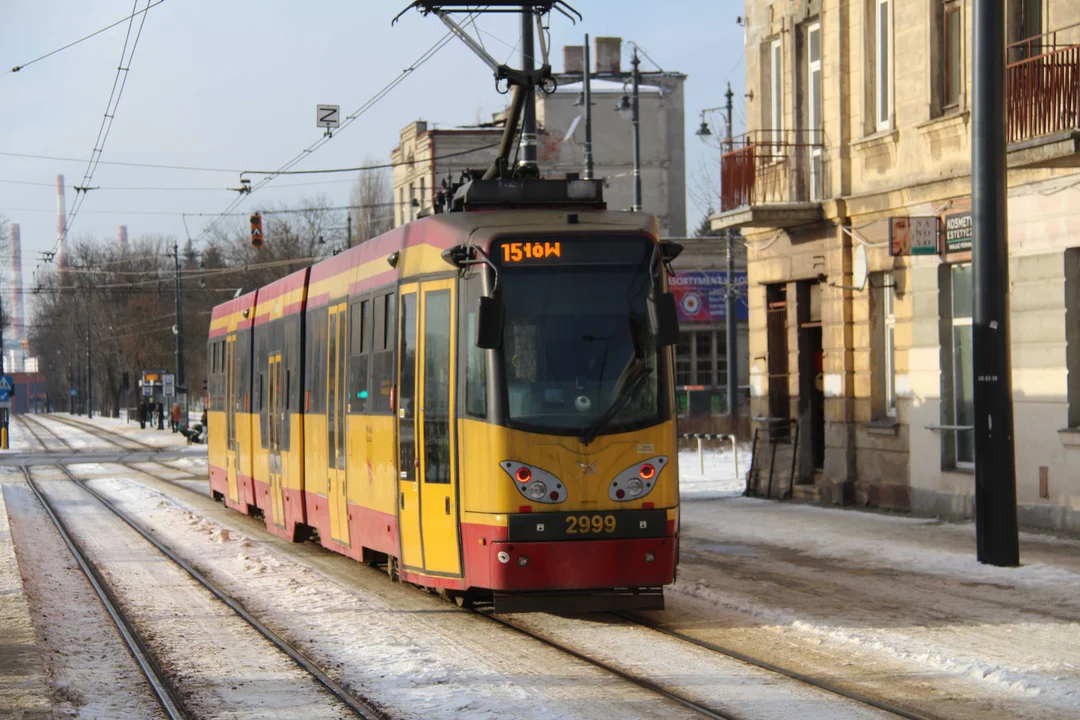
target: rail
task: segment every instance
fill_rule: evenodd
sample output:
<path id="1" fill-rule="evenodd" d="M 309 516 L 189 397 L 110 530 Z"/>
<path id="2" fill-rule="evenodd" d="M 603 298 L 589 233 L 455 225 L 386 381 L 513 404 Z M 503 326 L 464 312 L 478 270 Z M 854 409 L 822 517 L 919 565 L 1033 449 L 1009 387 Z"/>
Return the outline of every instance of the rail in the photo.
<path id="1" fill-rule="evenodd" d="M 726 144 L 727 148 L 721 158 L 721 212 L 761 204 L 802 203 L 820 201 L 824 193 L 827 165 L 821 131 L 754 130 L 734 138 Z"/>
<path id="2" fill-rule="evenodd" d="M 1080 28 L 1075 25 L 1008 45 L 1008 63 L 1006 69 L 1006 127 L 1008 143 L 1015 143 L 1080 128 L 1080 44 L 1059 41 L 1059 34 Z"/>

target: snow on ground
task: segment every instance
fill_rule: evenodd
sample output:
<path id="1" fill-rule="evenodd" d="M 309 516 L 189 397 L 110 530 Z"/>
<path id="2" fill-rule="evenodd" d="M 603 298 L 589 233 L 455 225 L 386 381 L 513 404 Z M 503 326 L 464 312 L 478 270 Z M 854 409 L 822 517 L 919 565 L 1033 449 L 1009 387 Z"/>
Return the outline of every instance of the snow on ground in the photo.
<path id="1" fill-rule="evenodd" d="M 331 577 L 274 550 L 275 539 L 256 540 L 238 527 L 247 520 L 237 515 L 237 523 L 223 526 L 208 519 L 185 502 L 124 478 L 102 478 L 91 482 L 126 511 L 139 518 L 175 550 L 212 577 L 262 619 L 325 667 L 336 668 L 339 680 L 402 718 L 440 718 L 477 717 L 499 718 L 690 717 L 689 713 L 645 691 L 613 679 L 610 675 L 450 606 L 445 601 L 396 585 L 345 558 L 338 558 L 353 582 Z M 371 578 L 372 591 L 363 588 L 362 577 Z"/>
<path id="2" fill-rule="evenodd" d="M 730 445 L 725 444 L 724 450 L 705 449 L 699 458 L 698 450 L 680 450 L 678 458 L 680 493 L 683 500 L 698 500 L 727 497 L 741 494 L 745 488 L 745 479 L 752 455 L 748 445 L 737 446 L 738 460 L 738 473 L 735 466 L 735 456 L 732 452 Z"/>

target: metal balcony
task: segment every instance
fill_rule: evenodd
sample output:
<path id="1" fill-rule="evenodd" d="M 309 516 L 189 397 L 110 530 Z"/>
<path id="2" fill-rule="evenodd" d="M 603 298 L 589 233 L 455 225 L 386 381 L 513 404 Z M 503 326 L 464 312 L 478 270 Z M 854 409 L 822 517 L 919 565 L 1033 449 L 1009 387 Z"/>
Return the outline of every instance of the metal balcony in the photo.
<path id="1" fill-rule="evenodd" d="M 1012 44 L 1008 48 L 1006 75 L 1006 126 L 1010 167 L 1080 167 L 1080 26 L 1075 25 Z"/>
<path id="2" fill-rule="evenodd" d="M 821 202 L 826 193 L 828 164 L 820 131 L 756 130 L 734 138 L 727 146 L 721 158 L 721 212 L 711 220 L 713 229 L 744 227 L 784 228 L 815 221 L 822 218 Z"/>

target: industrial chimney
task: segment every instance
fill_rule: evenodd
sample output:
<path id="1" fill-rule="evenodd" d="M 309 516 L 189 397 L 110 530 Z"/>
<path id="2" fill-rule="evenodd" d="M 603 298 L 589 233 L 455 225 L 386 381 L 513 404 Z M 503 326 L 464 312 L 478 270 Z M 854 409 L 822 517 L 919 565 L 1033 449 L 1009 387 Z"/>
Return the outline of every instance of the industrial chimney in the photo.
<path id="1" fill-rule="evenodd" d="M 120 248 L 122 252 L 127 251 L 128 247 L 128 233 L 126 225 L 120 225 L 118 231 L 118 240 Z"/>
<path id="2" fill-rule="evenodd" d="M 21 241 L 19 224 L 11 223 L 10 232 L 12 251 L 12 292 L 11 303 L 8 309 L 12 320 L 12 335 L 16 341 L 22 341 L 25 337 L 22 272 L 21 261 Z"/>
<path id="3" fill-rule="evenodd" d="M 67 235 L 66 206 L 64 194 L 64 176 L 61 174 L 57 176 L 57 220 L 58 242 L 58 254 L 56 258 L 58 267 L 65 267 L 67 260 Z"/>

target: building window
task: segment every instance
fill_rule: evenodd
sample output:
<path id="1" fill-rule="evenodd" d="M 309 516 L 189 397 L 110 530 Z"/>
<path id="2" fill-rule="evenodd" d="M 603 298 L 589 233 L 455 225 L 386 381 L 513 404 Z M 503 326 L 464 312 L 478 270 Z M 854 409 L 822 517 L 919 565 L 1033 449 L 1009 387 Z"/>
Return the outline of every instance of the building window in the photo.
<path id="1" fill-rule="evenodd" d="M 946 423 L 951 429 L 943 431 L 945 464 L 961 468 L 974 468 L 974 428 L 972 342 L 972 269 L 970 264 L 951 266 L 948 271 L 950 290 L 950 306 L 951 314 L 948 321 L 950 361 L 951 372 L 942 374 L 942 382 L 949 385 L 943 388 L 943 399 L 949 399 L 946 409 Z"/>
<path id="2" fill-rule="evenodd" d="M 892 83 L 893 79 L 892 66 L 893 57 L 891 11 L 892 0 L 873 0 L 875 7 L 875 62 L 874 83 L 876 128 L 879 132 L 890 128 L 893 106 L 892 97 Z"/>
<path id="3" fill-rule="evenodd" d="M 779 156 L 780 150 L 779 146 L 783 139 L 782 131 L 783 123 L 783 83 L 782 60 L 782 42 L 778 39 L 771 42 L 770 50 L 770 110 L 769 127 L 773 134 L 774 141 L 778 146 L 773 152 Z"/>
<path id="4" fill-rule="evenodd" d="M 400 210 L 400 219 L 398 223 L 400 225 L 406 223 L 407 211 L 405 206 L 404 187 L 399 188 L 399 197 L 398 208 L 394 210 L 396 216 Z"/>
<path id="5" fill-rule="evenodd" d="M 823 195 L 822 170 L 823 117 L 822 53 L 821 38 L 821 24 L 816 22 L 810 25 L 807 30 L 807 49 L 808 119 L 808 142 L 810 146 L 810 201 L 820 201 Z"/>
<path id="6" fill-rule="evenodd" d="M 692 354 L 693 342 L 693 333 L 687 332 L 681 332 L 675 352 L 675 377 L 677 386 L 682 387 L 694 384 L 692 378 L 693 358 Z"/>
<path id="7" fill-rule="evenodd" d="M 422 211 L 425 206 L 425 179 L 421 177 L 419 188 L 419 210 Z"/>
<path id="8" fill-rule="evenodd" d="M 961 30 L 962 8 L 959 0 L 945 0 L 942 5 L 942 88 L 941 102 L 943 110 L 953 109 L 959 105 L 961 96 L 962 58 L 961 42 L 962 34 Z"/>

